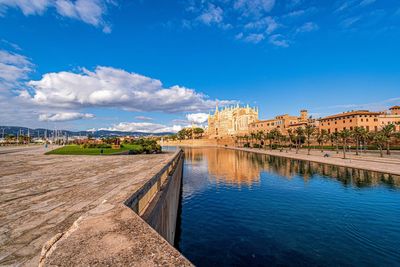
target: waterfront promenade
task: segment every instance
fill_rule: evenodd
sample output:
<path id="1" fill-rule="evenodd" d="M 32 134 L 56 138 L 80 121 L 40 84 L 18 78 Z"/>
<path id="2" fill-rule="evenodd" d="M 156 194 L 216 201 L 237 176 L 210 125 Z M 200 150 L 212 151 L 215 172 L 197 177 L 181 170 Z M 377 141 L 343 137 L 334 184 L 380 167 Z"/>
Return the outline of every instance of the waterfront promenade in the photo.
<path id="1" fill-rule="evenodd" d="M 45 263 L 45 254 L 41 256 L 42 248 L 46 243 L 47 254 L 55 249 L 54 242 L 74 231 L 79 232 L 97 234 L 97 243 L 93 240 L 86 240 L 84 235 L 80 245 L 57 251 L 57 257 L 48 260 L 53 264 L 74 265 L 70 252 L 79 258 L 79 264 L 88 265 L 123 265 L 128 263 L 132 265 L 149 266 L 166 264 L 186 266 L 191 264 L 185 258 L 135 213 L 122 203 L 159 171 L 173 158 L 173 152 L 154 155 L 116 156 L 74 156 L 44 155 L 45 148 L 39 147 L 0 155 L 0 265 L 13 265 L 38 266 L 40 259 Z M 105 251 L 101 250 L 100 242 L 112 249 Z M 95 258 L 84 257 L 95 254 Z"/>

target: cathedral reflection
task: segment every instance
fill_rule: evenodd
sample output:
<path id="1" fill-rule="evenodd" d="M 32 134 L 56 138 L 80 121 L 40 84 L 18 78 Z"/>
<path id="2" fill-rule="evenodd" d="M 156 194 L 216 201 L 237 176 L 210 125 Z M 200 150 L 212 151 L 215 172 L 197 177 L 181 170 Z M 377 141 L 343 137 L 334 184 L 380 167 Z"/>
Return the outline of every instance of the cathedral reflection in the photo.
<path id="1" fill-rule="evenodd" d="M 344 167 L 290 159 L 282 157 L 277 157 L 227 149 L 205 148 L 185 148 L 185 160 L 195 162 L 200 162 L 207 161 L 207 166 L 210 179 L 214 179 L 218 183 L 222 183 L 239 185 L 251 185 L 260 182 L 260 177 L 262 172 L 268 172 L 277 174 L 283 178 L 288 179 L 300 176 L 306 182 L 314 176 L 317 175 L 338 180 L 345 186 L 349 185 L 361 187 L 373 186 L 382 183 L 396 187 L 400 186 L 400 176 L 391 175 Z"/>

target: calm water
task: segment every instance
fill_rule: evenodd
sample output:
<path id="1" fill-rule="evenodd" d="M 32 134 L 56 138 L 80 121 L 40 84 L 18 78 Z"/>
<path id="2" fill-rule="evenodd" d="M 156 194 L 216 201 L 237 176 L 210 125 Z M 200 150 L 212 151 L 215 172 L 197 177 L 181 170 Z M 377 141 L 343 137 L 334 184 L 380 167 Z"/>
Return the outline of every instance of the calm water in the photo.
<path id="1" fill-rule="evenodd" d="M 185 149 L 185 158 L 181 213 L 178 225 L 177 247 L 186 257 L 198 266 L 400 266 L 400 177 L 396 177 L 363 171 L 349 169 L 231 150 L 207 148 L 208 149 Z"/>

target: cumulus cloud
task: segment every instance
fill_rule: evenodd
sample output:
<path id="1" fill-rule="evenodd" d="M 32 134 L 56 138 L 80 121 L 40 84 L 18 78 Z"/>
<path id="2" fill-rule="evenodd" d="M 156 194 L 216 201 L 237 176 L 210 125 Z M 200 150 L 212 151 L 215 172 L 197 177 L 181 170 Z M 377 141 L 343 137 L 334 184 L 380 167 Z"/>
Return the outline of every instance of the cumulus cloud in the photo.
<path id="1" fill-rule="evenodd" d="M 34 66 L 28 58 L 22 55 L 4 50 L 0 50 L 0 92 L 5 91 L 16 88 L 22 85 L 22 81 L 28 78 L 29 73 L 33 71 Z"/>
<path id="2" fill-rule="evenodd" d="M 117 124 L 116 124 L 111 127 L 107 128 L 100 128 L 99 130 L 117 131 L 130 132 L 137 132 L 154 133 L 158 133 L 177 132 L 181 130 L 183 126 L 177 125 L 169 126 L 162 124 L 153 123 L 145 122 L 122 122 Z"/>
<path id="3" fill-rule="evenodd" d="M 39 106 L 62 108 L 111 107 L 115 107 L 131 111 L 147 111 L 152 112 L 157 111 L 171 113 L 205 111 L 212 109 L 215 105 L 217 101 L 208 99 L 204 94 L 196 92 L 195 90 L 176 85 L 168 88 L 164 87 L 161 81 L 154 79 L 135 73 L 131 73 L 124 70 L 99 66 L 93 72 L 83 68 L 80 73 L 66 72 L 50 73 L 44 74 L 41 80 L 27 82 L 34 94 L 29 94 L 25 91 L 21 92 L 20 97 Z M 222 105 L 237 103 L 234 101 L 218 101 Z"/>
<path id="4" fill-rule="evenodd" d="M 98 27 L 102 27 L 104 32 L 109 32 L 111 28 L 110 27 L 103 17 L 107 11 L 107 7 L 114 3 L 113 1 L 103 0 L 77 0 L 75 1 L 67 0 L 3 0 L 0 3 L 0 8 L 6 9 L 9 8 L 19 8 L 24 15 L 43 15 L 48 9 L 53 8 L 56 10 L 59 15 L 73 19 L 79 20 L 91 25 Z"/>
<path id="5" fill-rule="evenodd" d="M 207 121 L 208 119 L 208 114 L 206 113 L 194 113 L 190 114 L 187 114 L 186 117 L 188 121 L 192 123 L 201 124 Z"/>
<path id="6" fill-rule="evenodd" d="M 199 14 L 198 20 L 207 25 L 209 25 L 213 23 L 218 23 L 222 22 L 223 18 L 223 11 L 220 7 L 216 6 L 213 4 L 209 3 L 207 9 L 206 8 L 200 16 Z"/>
<path id="7" fill-rule="evenodd" d="M 83 119 L 93 118 L 96 117 L 92 114 L 87 113 L 67 112 L 59 112 L 61 113 L 49 114 L 40 114 L 39 117 L 39 121 L 47 121 L 54 122 L 69 121 Z"/>

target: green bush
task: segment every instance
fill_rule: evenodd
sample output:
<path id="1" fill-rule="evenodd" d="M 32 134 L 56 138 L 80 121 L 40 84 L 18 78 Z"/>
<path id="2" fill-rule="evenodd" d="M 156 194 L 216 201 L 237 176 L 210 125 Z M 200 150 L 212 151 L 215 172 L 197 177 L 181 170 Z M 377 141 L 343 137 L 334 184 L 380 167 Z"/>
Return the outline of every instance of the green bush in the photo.
<path id="1" fill-rule="evenodd" d="M 263 147 L 259 144 L 253 144 L 253 148 L 261 148 Z"/>

